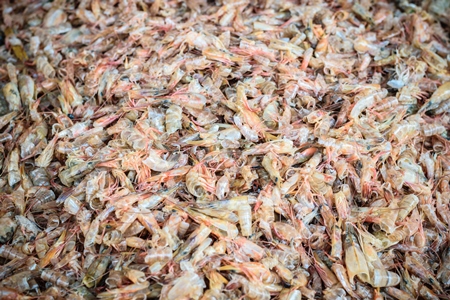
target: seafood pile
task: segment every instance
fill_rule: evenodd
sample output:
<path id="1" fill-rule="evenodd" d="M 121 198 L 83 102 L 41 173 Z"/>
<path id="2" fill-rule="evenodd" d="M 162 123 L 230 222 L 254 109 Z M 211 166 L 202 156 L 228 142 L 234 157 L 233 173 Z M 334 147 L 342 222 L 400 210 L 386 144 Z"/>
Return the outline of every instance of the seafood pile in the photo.
<path id="1" fill-rule="evenodd" d="M 426 1 L 313 0 L 309 1 L 239 0 L 83 0 L 27 1 L 2 1 L 0 49 L 0 299 L 400 299 L 446 299 L 450 289 L 450 182 L 449 131 L 450 85 L 449 2 L 444 0 Z"/>

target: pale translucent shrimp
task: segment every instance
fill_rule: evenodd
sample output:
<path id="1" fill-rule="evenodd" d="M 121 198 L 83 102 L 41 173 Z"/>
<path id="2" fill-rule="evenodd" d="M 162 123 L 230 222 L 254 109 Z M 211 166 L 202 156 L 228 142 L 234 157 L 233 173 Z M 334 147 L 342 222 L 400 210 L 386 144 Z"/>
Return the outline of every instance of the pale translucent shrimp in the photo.
<path id="1" fill-rule="evenodd" d="M 264 157 L 261 164 L 266 170 L 268 172 L 271 179 L 279 188 L 283 184 L 283 180 L 281 176 L 279 171 L 281 163 L 277 158 L 276 155 L 271 152 L 268 152 Z"/>
<path id="2" fill-rule="evenodd" d="M 212 230 L 203 224 L 201 224 L 201 226 L 190 235 L 185 242 L 179 249 L 176 254 L 174 258 L 177 261 L 179 261 L 188 255 L 189 255 L 192 250 L 200 244 L 208 237 Z"/>
<path id="3" fill-rule="evenodd" d="M 350 229 L 348 225 L 347 228 L 348 232 L 345 238 L 344 244 L 345 256 L 345 262 L 347 267 L 347 271 L 349 278 L 350 283 L 354 285 L 354 276 L 356 276 L 364 282 L 368 282 L 370 279 L 369 271 L 366 259 L 356 238 L 352 232 L 354 231 Z"/>
<path id="4" fill-rule="evenodd" d="M 99 283 L 106 271 L 111 261 L 111 260 L 110 256 L 103 256 L 96 259 L 90 264 L 82 281 L 84 285 L 85 285 L 89 288 L 91 288 L 95 286 Z"/>
<path id="5" fill-rule="evenodd" d="M 180 106 L 176 105 L 172 105 L 167 109 L 165 119 L 166 133 L 171 134 L 175 132 L 180 129 L 181 129 L 182 125 L 181 123 L 182 115 L 182 110 Z"/>
<path id="6" fill-rule="evenodd" d="M 44 269 L 43 271 L 42 269 L 41 277 L 44 281 L 48 281 L 65 288 L 68 288 L 70 284 L 70 281 L 68 277 L 56 271 L 48 270 L 49 269 Z"/>
<path id="7" fill-rule="evenodd" d="M 186 185 L 189 192 L 193 195 L 197 197 L 205 197 L 209 193 L 214 193 L 215 189 L 216 179 L 206 167 L 203 163 L 198 163 L 197 165 L 190 169 L 186 176 Z"/>
<path id="8" fill-rule="evenodd" d="M 157 151 L 150 149 L 148 152 L 148 156 L 144 161 L 143 159 L 142 163 L 146 164 L 149 168 L 155 171 L 161 172 L 165 172 L 170 170 L 171 169 L 176 165 L 177 161 L 175 160 L 170 161 L 162 159 Z"/>
<path id="9" fill-rule="evenodd" d="M 357 299 L 361 298 L 353 291 L 352 284 L 350 283 L 346 273 L 345 267 L 340 264 L 334 263 L 331 267 L 331 268 L 344 289 L 348 294 Z"/>
<path id="10" fill-rule="evenodd" d="M 378 97 L 383 98 L 387 95 L 387 91 L 385 90 L 378 91 L 378 92 L 371 89 L 372 88 L 367 88 L 358 94 L 355 98 L 356 103 L 355 104 L 352 109 L 350 113 L 350 117 L 353 119 L 357 119 L 362 112 L 367 108 L 373 106 L 377 98 Z"/>
<path id="11" fill-rule="evenodd" d="M 10 153 L 9 159 L 9 163 L 7 168 L 8 174 L 8 182 L 11 187 L 13 186 L 21 180 L 21 178 L 19 170 L 19 150 L 20 149 L 16 148 Z"/>
<path id="12" fill-rule="evenodd" d="M 179 299 L 188 298 L 199 299 L 203 293 L 203 290 L 206 286 L 204 280 L 199 276 L 195 273 L 187 271 L 182 276 L 177 278 L 170 283 L 170 285 L 165 285 L 161 292 L 161 299 Z"/>
<path id="13" fill-rule="evenodd" d="M 442 84 L 433 94 L 429 100 L 419 109 L 418 113 L 423 113 L 429 110 L 432 110 L 438 108 L 438 107 L 443 101 L 447 101 L 450 97 L 450 82 L 445 82 L 447 83 Z"/>
<path id="14" fill-rule="evenodd" d="M 193 217 L 203 224 L 208 224 L 208 225 L 213 233 L 218 236 L 222 236 L 230 238 L 234 238 L 238 236 L 239 232 L 238 228 L 232 223 L 225 220 L 221 220 L 216 218 L 209 217 L 203 214 L 196 212 L 193 210 L 188 210 L 189 215 Z"/>
<path id="15" fill-rule="evenodd" d="M 443 290 L 439 282 L 434 276 L 431 271 L 424 266 L 420 261 L 416 259 L 415 255 L 406 254 L 405 265 L 405 266 L 410 272 L 414 274 L 418 277 L 424 282 L 428 282 L 440 292 L 444 291 Z"/>
<path id="16" fill-rule="evenodd" d="M 10 82 L 3 86 L 3 93 L 9 106 L 9 110 L 13 111 L 17 111 L 21 109 L 22 107 L 22 103 L 20 97 L 19 91 L 16 83 Z"/>
<path id="17" fill-rule="evenodd" d="M 39 156 L 35 159 L 35 163 L 37 167 L 45 168 L 49 166 L 52 160 L 56 143 L 57 141 L 57 136 L 55 136 L 48 144 Z"/>

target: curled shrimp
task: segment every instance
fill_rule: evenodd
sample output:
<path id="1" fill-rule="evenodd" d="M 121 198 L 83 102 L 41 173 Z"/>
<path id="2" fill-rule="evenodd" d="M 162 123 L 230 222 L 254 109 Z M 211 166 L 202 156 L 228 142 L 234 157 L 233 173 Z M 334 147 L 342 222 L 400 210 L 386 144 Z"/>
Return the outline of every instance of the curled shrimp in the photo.
<path id="1" fill-rule="evenodd" d="M 201 198 L 206 197 L 207 193 L 215 193 L 215 185 L 216 181 L 210 172 L 203 163 L 198 163 L 197 165 L 190 169 L 186 176 L 186 186 L 189 192 L 193 195 Z"/>

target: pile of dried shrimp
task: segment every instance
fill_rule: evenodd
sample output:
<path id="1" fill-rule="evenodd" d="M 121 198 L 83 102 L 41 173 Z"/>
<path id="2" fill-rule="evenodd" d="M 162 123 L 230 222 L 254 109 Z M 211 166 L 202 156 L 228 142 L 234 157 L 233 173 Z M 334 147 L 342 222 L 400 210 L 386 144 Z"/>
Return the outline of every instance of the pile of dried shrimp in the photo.
<path id="1" fill-rule="evenodd" d="M 450 289 L 450 156 L 450 84 L 449 1 L 302 0 L 298 1 L 252 0 L 65 0 L 45 1 L 2 1 L 0 49 L 0 299 L 366 299 L 446 299 Z"/>

